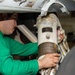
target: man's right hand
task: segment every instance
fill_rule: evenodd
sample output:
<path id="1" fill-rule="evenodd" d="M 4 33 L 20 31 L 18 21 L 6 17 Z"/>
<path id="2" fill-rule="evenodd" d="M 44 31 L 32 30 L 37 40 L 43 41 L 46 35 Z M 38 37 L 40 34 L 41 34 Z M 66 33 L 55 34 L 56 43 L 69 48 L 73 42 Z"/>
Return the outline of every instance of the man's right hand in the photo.
<path id="1" fill-rule="evenodd" d="M 46 54 L 43 58 L 38 60 L 39 68 L 40 69 L 44 68 L 55 67 L 59 61 L 60 54 L 54 53 L 50 54 Z"/>

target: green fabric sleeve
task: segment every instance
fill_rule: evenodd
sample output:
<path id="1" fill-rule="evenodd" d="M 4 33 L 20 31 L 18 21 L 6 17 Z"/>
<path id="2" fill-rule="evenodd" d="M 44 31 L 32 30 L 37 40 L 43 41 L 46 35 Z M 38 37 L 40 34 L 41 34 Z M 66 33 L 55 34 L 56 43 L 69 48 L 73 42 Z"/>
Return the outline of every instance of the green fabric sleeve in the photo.
<path id="1" fill-rule="evenodd" d="M 38 52 L 38 44 L 36 43 L 32 43 L 24 44 L 20 43 L 17 41 L 10 38 L 7 38 L 6 41 L 10 40 L 9 41 L 10 49 L 11 54 L 17 54 L 21 56 L 26 56 L 34 54 L 37 54 Z"/>
<path id="2" fill-rule="evenodd" d="M 1 41 L 0 41 L 0 71 L 3 75 L 36 75 L 37 72 L 37 73 L 39 68 L 38 68 L 38 61 L 37 60 L 30 60 L 30 61 L 20 61 L 20 60 L 14 60 L 13 57 L 11 56 L 10 51 L 8 45 L 9 42 L 7 42 L 7 45 L 6 42 L 4 41 L 4 39 L 0 38 Z M 25 47 L 28 50 L 28 49 L 31 49 L 29 51 L 26 51 L 24 50 L 22 51 L 23 48 L 24 48 L 25 45 L 22 45 L 20 48 L 19 46 L 22 44 L 19 44 L 18 43 L 15 45 L 16 42 L 12 42 L 12 41 L 11 42 L 12 42 L 12 44 L 10 43 L 11 46 L 13 45 L 12 51 L 13 50 L 12 53 L 17 53 L 21 55 L 25 55 L 25 54 L 27 55 L 32 53 L 36 53 L 36 50 L 35 51 L 33 50 L 34 48 L 31 47 L 32 46 L 36 48 L 36 47 L 35 47 L 36 46 L 36 44 L 34 44 L 35 46 L 33 46 L 33 44 L 30 44 L 31 46 L 26 46 L 30 48 L 27 48 Z M 28 53 L 29 52 L 33 50 L 33 52 L 30 53 Z M 23 51 L 24 53 L 22 53 Z M 26 54 L 27 52 L 28 54 Z M 22 47 L 24 47 L 22 48 Z M 17 50 L 17 49 L 19 49 Z M 18 51 L 19 50 L 19 52 Z M 17 47 L 18 47 L 18 48 Z M 16 48 L 17 48 L 17 49 Z M 15 50 L 16 50 L 16 51 Z M 25 51 L 25 52 L 24 51 Z"/>

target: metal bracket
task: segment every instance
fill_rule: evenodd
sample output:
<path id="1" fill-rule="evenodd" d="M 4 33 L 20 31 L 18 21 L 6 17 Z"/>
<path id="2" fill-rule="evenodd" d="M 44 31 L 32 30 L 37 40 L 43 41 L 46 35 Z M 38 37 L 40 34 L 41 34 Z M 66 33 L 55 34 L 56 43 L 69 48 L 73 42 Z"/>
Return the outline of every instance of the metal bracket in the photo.
<path id="1" fill-rule="evenodd" d="M 43 6 L 41 9 L 41 16 L 42 16 L 46 15 L 49 8 L 52 4 L 60 4 L 62 7 L 59 9 L 63 12 L 65 12 L 69 14 L 69 12 L 65 6 L 64 4 L 57 0 L 49 0 L 51 1 L 47 1 Z"/>

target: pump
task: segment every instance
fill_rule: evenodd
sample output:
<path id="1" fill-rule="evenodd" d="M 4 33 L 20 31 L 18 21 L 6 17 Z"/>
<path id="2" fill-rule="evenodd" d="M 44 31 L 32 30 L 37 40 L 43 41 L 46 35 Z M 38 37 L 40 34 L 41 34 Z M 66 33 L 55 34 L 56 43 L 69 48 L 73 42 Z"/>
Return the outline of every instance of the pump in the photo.
<path id="1" fill-rule="evenodd" d="M 49 15 L 44 17 L 38 16 L 36 24 L 36 26 L 38 30 L 38 42 L 39 52 L 39 56 L 38 60 L 44 57 L 45 55 L 45 54 L 49 53 L 53 53 L 58 52 L 60 53 L 60 59 L 59 63 L 61 64 L 64 58 L 70 50 L 67 42 L 67 38 L 65 34 L 65 32 L 62 28 L 62 27 L 58 18 L 55 14 L 49 14 Z M 41 75 L 55 75 L 55 74 L 58 69 L 60 65 L 58 64 L 57 66 L 53 68 L 43 69 L 40 71 Z M 62 40 L 60 40 L 61 38 L 60 39 L 60 34 L 65 36 L 64 37 Z"/>

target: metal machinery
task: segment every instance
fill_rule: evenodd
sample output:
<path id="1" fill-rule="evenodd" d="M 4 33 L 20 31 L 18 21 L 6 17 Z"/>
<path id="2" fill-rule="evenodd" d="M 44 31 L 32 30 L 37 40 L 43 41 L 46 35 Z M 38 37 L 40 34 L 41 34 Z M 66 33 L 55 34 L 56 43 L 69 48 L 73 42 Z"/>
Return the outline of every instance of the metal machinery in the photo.
<path id="1" fill-rule="evenodd" d="M 75 10 L 75 0 L 0 0 L 0 12 L 7 12 L 5 11 L 9 12 L 7 11 L 14 12 L 40 12 L 41 10 L 41 14 L 38 16 L 37 20 L 36 25 L 38 29 L 38 38 L 39 54 L 39 58 L 37 59 L 40 59 L 44 57 L 46 55 L 44 54 L 51 53 L 59 52 L 61 56 L 60 55 L 60 60 L 57 66 L 52 68 L 44 69 L 43 69 L 40 71 L 41 75 L 55 75 L 56 71 L 57 69 L 58 71 L 59 66 L 62 62 L 67 53 L 70 51 L 67 43 L 67 38 L 65 34 L 65 32 L 62 27 L 58 18 L 55 14 L 49 14 L 47 17 L 47 11 L 51 12 L 55 12 L 58 11 L 57 8 L 59 9 L 63 12 L 65 12 L 69 14 L 68 10 L 71 11 L 71 10 Z M 25 35 L 31 40 L 29 41 L 36 42 L 37 42 L 37 38 L 23 25 L 24 26 L 20 25 L 22 26 L 18 26 L 18 29 Z M 60 35 L 64 35 L 64 37 L 61 41 Z M 54 8 L 53 10 L 53 5 L 52 7 L 53 3 L 55 5 L 54 7 L 56 7 L 56 11 Z M 43 16 L 45 17 L 42 17 Z"/>
<path id="2" fill-rule="evenodd" d="M 65 12 L 69 14 L 68 10 L 66 8 L 62 3 L 57 0 L 49 0 L 49 2 L 45 3 L 41 10 L 41 14 L 38 16 L 37 20 L 36 25 L 38 29 L 38 40 L 39 52 L 39 56 L 38 60 L 44 57 L 46 55 L 44 54 L 51 53 L 59 52 L 61 56 L 60 55 L 60 60 L 57 66 L 55 67 L 50 68 L 46 69 L 43 69 L 40 71 L 41 75 L 55 75 L 55 74 L 59 67 L 59 64 L 61 64 L 63 60 L 66 55 L 70 50 L 68 45 L 67 42 L 67 38 L 65 34 L 65 32 L 62 28 L 62 27 L 58 18 L 55 14 L 51 14 L 47 15 L 47 12 L 50 6 L 55 3 L 58 4 L 60 4 L 62 7 L 59 9 L 63 12 Z M 60 35 L 63 35 L 64 37 L 61 41 L 61 39 Z"/>
<path id="3" fill-rule="evenodd" d="M 58 9 L 62 9 L 60 10 L 64 12 L 66 9 L 67 8 L 69 11 L 75 11 L 75 0 L 0 0 L 0 12 L 40 12 L 42 9 L 42 15 L 44 13 L 43 10 L 44 10 L 51 12 L 56 12 L 61 11 Z M 64 7 L 65 9 L 62 8 L 62 5 Z M 48 7 L 51 6 L 50 8 Z M 47 9 L 45 9 L 45 8 L 46 8 Z M 48 8 L 49 8 L 49 9 L 48 10 Z M 65 8 L 65 7 L 66 7 L 66 8 Z"/>
<path id="4" fill-rule="evenodd" d="M 44 54 L 51 53 L 59 52 L 61 56 L 60 57 L 60 61 L 58 62 L 61 63 L 64 58 L 69 51 L 70 51 L 69 48 L 69 47 L 66 40 L 67 40 L 67 38 L 65 34 L 65 32 L 62 28 L 59 20 L 55 14 L 50 14 L 47 16 L 43 17 L 39 16 L 37 19 L 37 21 L 36 25 L 38 29 L 38 39 L 39 53 L 39 58 L 37 59 L 40 59 L 44 57 L 46 55 Z M 56 71 L 57 69 L 58 71 L 59 64 L 57 66 L 53 68 L 43 69 L 40 71 L 41 75 L 55 75 Z M 60 35 L 64 35 L 64 37 L 61 41 Z"/>

